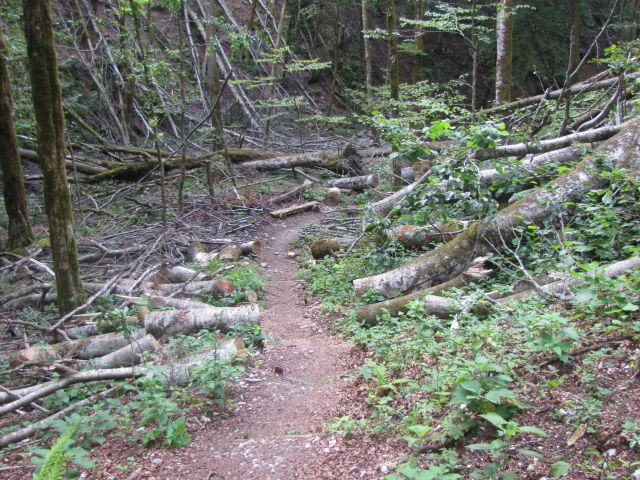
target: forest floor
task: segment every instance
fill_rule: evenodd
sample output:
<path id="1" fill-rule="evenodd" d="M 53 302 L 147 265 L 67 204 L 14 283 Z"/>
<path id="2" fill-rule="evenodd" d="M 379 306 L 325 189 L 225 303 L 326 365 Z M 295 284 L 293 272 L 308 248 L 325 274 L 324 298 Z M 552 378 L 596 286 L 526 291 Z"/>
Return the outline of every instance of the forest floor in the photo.
<path id="1" fill-rule="evenodd" d="M 255 362 L 231 390 L 232 407 L 226 416 L 210 419 L 205 415 L 191 414 L 189 421 L 192 442 L 184 449 L 148 448 L 133 446 L 123 438 L 114 438 L 91 452 L 97 462 L 100 478 L 119 478 L 118 469 L 135 458 L 135 464 L 126 479 L 282 479 L 377 478 L 397 462 L 399 443 L 374 440 L 349 441 L 337 433 L 327 433 L 328 422 L 357 407 L 357 398 L 353 395 L 354 381 L 350 373 L 362 360 L 362 352 L 346 342 L 319 312 L 319 304 L 305 297 L 302 285 L 296 278 L 297 262 L 287 254 L 305 226 L 322 220 L 323 214 L 310 212 L 283 220 L 274 220 L 259 231 L 265 245 L 258 259 L 265 267 L 270 282 L 263 288 L 267 306 L 262 315 L 262 330 L 272 338 L 263 350 L 256 355 Z"/>

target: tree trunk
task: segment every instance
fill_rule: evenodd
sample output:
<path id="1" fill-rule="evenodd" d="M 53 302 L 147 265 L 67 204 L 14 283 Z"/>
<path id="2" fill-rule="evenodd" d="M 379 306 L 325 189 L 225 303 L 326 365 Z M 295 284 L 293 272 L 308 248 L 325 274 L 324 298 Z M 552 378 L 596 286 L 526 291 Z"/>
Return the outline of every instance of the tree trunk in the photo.
<path id="1" fill-rule="evenodd" d="M 394 239 L 405 248 L 413 250 L 420 249 L 430 244 L 443 242 L 447 242 L 459 234 L 464 232 L 468 225 L 468 222 L 461 222 L 451 221 L 446 223 L 439 223 L 429 226 L 404 225 L 394 228 L 387 232 L 388 237 Z"/>
<path id="2" fill-rule="evenodd" d="M 496 31 L 497 35 L 496 85 L 496 104 L 499 105 L 511 101 L 512 69 L 512 49 L 513 27 L 513 0 L 500 0 L 498 8 L 497 27 Z"/>
<path id="3" fill-rule="evenodd" d="M 265 159 L 248 161 L 238 164 L 239 168 L 249 169 L 253 168 L 260 171 L 283 169 L 297 167 L 322 167 L 342 172 L 350 170 L 352 166 L 350 159 L 343 159 L 340 155 L 330 151 L 316 151 L 318 152 L 305 153 Z"/>
<path id="4" fill-rule="evenodd" d="M 297 197 L 303 193 L 306 189 L 312 185 L 312 181 L 305 179 L 305 181 L 300 185 L 292 189 L 277 196 L 272 199 L 272 203 L 282 203 L 291 199 Z"/>
<path id="5" fill-rule="evenodd" d="M 155 338 L 150 333 L 140 338 L 133 340 L 128 344 L 99 358 L 94 359 L 91 363 L 95 368 L 103 369 L 108 368 L 116 368 L 126 366 L 131 366 L 139 364 L 141 359 L 142 353 L 147 352 L 156 352 L 161 349 L 160 345 Z"/>
<path id="6" fill-rule="evenodd" d="M 274 47 L 274 51 L 276 51 L 276 55 L 281 46 L 285 23 L 287 4 L 287 0 L 283 0 L 279 19 Z M 274 99 L 276 91 L 277 78 L 278 72 L 278 63 L 274 58 L 271 68 L 271 82 L 269 99 Z M 263 145 L 267 144 L 269 139 L 272 111 L 272 107 L 269 107 L 267 113 L 263 134 Z"/>
<path id="7" fill-rule="evenodd" d="M 388 66 L 389 76 L 390 96 L 395 102 L 399 101 L 399 89 L 398 46 L 398 21 L 396 11 L 395 0 L 388 0 L 387 24 L 388 36 Z M 394 106 L 394 112 L 396 109 Z"/>
<path id="8" fill-rule="evenodd" d="M 24 0 L 23 4 L 25 28 L 28 52 L 32 96 L 37 126 L 38 153 L 44 179 L 44 202 L 48 221 L 53 261 L 53 268 L 56 274 L 57 302 L 60 314 L 72 310 L 84 293 L 80 279 L 77 249 L 73 229 L 73 216 L 70 191 L 67 183 L 65 159 L 66 153 L 64 138 L 64 118 L 51 18 L 51 6 L 49 0 Z"/>
<path id="9" fill-rule="evenodd" d="M 447 244 L 419 257 L 412 262 L 390 271 L 375 276 L 354 280 L 353 284 L 356 295 L 360 296 L 372 289 L 386 298 L 391 298 L 420 288 L 424 288 L 441 283 L 463 272 L 475 257 L 481 256 L 492 250 L 492 246 L 499 249 L 502 241 L 509 241 L 513 234 L 513 229 L 527 222 L 535 224 L 539 224 L 550 217 L 565 202 L 578 200 L 592 190 L 601 187 L 602 181 L 598 175 L 598 157 L 603 154 L 610 156 L 616 168 L 631 169 L 637 168 L 640 161 L 640 116 L 626 123 L 619 133 L 599 146 L 593 155 L 588 156 L 575 167 L 572 172 L 562 175 L 545 186 L 534 189 L 525 197 L 497 213 L 490 223 L 474 223 L 464 232 Z"/>
<path id="10" fill-rule="evenodd" d="M 7 248 L 10 250 L 27 246 L 33 242 L 34 237 L 28 217 L 26 194 L 15 130 L 12 117 L 12 99 L 8 68 L 6 60 L 9 54 L 8 47 L 5 43 L 0 24 L 0 165 L 2 170 L 4 189 L 4 201 L 9 223 Z"/>
<path id="11" fill-rule="evenodd" d="M 371 101 L 372 93 L 372 87 L 373 83 L 372 76 L 372 65 L 371 40 L 366 36 L 369 29 L 369 17 L 367 0 L 361 0 L 362 15 L 363 33 L 364 56 L 365 64 L 365 77 L 367 94 L 367 98 Z"/>
<path id="12" fill-rule="evenodd" d="M 570 10 L 571 20 L 570 40 L 569 61 L 569 72 L 573 72 L 580 62 L 581 57 L 580 52 L 580 29 L 582 21 L 581 14 L 581 6 L 582 0 L 571 0 Z"/>
<path id="13" fill-rule="evenodd" d="M 423 32 L 421 32 L 419 27 L 416 27 L 414 34 L 414 48 L 415 50 L 412 65 L 412 83 L 414 84 L 422 80 L 424 45 Z M 414 19 L 422 22 L 424 14 L 424 0 L 414 0 Z"/>

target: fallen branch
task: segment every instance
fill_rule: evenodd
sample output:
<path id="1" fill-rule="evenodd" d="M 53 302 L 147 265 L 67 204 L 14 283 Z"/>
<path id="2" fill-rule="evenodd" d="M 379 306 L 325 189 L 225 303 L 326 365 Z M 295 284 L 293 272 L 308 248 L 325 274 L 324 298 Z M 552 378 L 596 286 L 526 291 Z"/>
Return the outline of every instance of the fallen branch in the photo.
<path id="1" fill-rule="evenodd" d="M 303 193 L 306 189 L 312 185 L 311 181 L 305 178 L 305 181 L 300 185 L 294 188 L 275 197 L 271 201 L 275 204 L 282 203 L 291 199 L 297 197 Z"/>

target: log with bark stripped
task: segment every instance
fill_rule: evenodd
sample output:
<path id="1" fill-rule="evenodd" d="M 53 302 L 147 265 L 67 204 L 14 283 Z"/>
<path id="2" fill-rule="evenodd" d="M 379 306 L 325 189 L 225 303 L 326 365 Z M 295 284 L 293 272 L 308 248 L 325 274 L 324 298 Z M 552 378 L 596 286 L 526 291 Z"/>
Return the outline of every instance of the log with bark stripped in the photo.
<path id="1" fill-rule="evenodd" d="M 138 339 L 134 339 L 128 344 L 114 351 L 99 358 L 94 359 L 91 363 L 94 367 L 99 369 L 114 368 L 125 366 L 131 366 L 139 364 L 143 353 L 146 352 L 156 352 L 161 349 L 160 345 L 152 334 L 147 334 Z"/>
<path id="2" fill-rule="evenodd" d="M 402 225 L 389 230 L 387 234 L 390 238 L 394 239 L 406 249 L 420 249 L 428 245 L 435 243 L 447 242 L 465 230 L 468 226 L 470 222 L 458 221 L 451 221 L 446 223 L 442 222 L 428 226 Z"/>

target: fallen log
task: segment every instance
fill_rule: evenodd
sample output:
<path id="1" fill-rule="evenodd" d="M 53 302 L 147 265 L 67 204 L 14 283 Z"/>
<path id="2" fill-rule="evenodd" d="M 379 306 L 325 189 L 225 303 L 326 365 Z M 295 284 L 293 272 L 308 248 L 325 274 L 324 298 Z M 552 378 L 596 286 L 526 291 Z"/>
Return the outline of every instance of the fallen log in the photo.
<path id="1" fill-rule="evenodd" d="M 206 281 L 194 281 L 189 283 L 175 284 L 169 284 L 149 285 L 147 289 L 156 290 L 164 295 L 173 295 L 178 293 L 189 296 L 205 295 L 209 294 L 215 297 L 221 297 L 235 292 L 235 286 L 231 281 L 220 278 Z"/>
<path id="2" fill-rule="evenodd" d="M 259 307 L 255 305 L 234 307 L 213 307 L 184 310 L 156 311 L 150 312 L 144 315 L 143 322 L 146 331 L 158 338 L 164 335 L 169 335 L 194 333 L 203 329 L 219 329 L 224 332 L 238 325 L 251 325 L 260 323 Z"/>
<path id="3" fill-rule="evenodd" d="M 429 177 L 430 172 L 428 170 L 415 182 L 399 190 L 387 197 L 371 204 L 366 208 L 370 211 L 375 214 L 382 216 L 388 215 L 395 206 L 403 200 L 417 188 L 421 184 L 426 182 Z"/>
<path id="4" fill-rule="evenodd" d="M 371 289 L 386 298 L 392 298 L 419 288 L 424 288 L 441 283 L 465 271 L 475 257 L 482 256 L 511 238 L 514 228 L 525 223 L 540 224 L 551 216 L 558 207 L 566 202 L 580 199 L 590 191 L 601 187 L 605 183 L 598 173 L 598 156 L 603 154 L 608 155 L 616 168 L 636 170 L 640 159 L 640 117 L 636 117 L 623 125 L 619 133 L 603 143 L 595 150 L 595 154 L 587 156 L 570 172 L 560 176 L 545 186 L 533 189 L 523 198 L 497 213 L 490 223 L 474 223 L 464 232 L 445 245 L 418 257 L 411 262 L 398 268 L 378 275 L 354 280 L 353 284 L 356 295 L 361 296 Z"/>
<path id="5" fill-rule="evenodd" d="M 116 393 L 117 387 L 114 387 L 93 395 L 74 403 L 47 417 L 32 423 L 24 427 L 0 437 L 0 449 L 10 444 L 15 444 L 33 435 L 39 431 L 46 429 L 52 422 L 60 418 L 63 418 L 74 411 L 84 406 L 88 406 L 97 401 L 108 397 Z"/>
<path id="6" fill-rule="evenodd" d="M 18 399 L 0 406 L 0 416 L 4 415 L 68 386 L 78 383 L 131 378 L 144 374 L 146 370 L 129 367 L 123 368 L 94 370 L 82 371 L 74 373 L 60 379 L 40 385 L 28 393 L 23 395 Z M 20 390 L 14 390 L 15 394 Z"/>
<path id="7" fill-rule="evenodd" d="M 166 273 L 166 278 L 169 282 L 174 283 L 184 283 L 194 281 L 202 281 L 211 280 L 211 278 L 207 278 L 205 274 L 192 269 L 181 266 L 174 266 L 169 269 Z"/>
<path id="8" fill-rule="evenodd" d="M 390 300 L 368 305 L 364 305 L 357 308 L 356 312 L 356 316 L 359 322 L 371 325 L 375 324 L 379 316 L 386 310 L 392 318 L 402 313 L 408 311 L 408 304 L 412 301 L 419 299 L 425 296 L 436 296 L 445 291 L 453 289 L 461 288 L 470 283 L 478 281 L 490 275 L 493 271 L 485 268 L 486 257 L 479 257 L 474 260 L 469 268 L 463 273 L 446 282 L 440 284 L 421 291 L 406 295 Z M 444 307 L 446 303 L 447 309 L 451 309 L 451 304 L 442 301 L 438 304 Z M 436 303 L 433 298 L 431 303 Z M 442 311 L 441 307 L 438 311 Z"/>
<path id="9" fill-rule="evenodd" d="M 262 249 L 262 244 L 260 240 L 249 241 L 241 244 L 239 246 L 243 254 L 255 254 L 257 255 L 261 253 Z"/>
<path id="10" fill-rule="evenodd" d="M 314 183 L 306 178 L 305 181 L 300 185 L 294 188 L 275 197 L 271 201 L 275 204 L 282 203 L 299 196 L 309 187 Z"/>
<path id="11" fill-rule="evenodd" d="M 570 275 L 565 278 L 544 284 L 540 287 L 540 291 L 537 291 L 533 288 L 501 298 L 496 299 L 496 302 L 501 304 L 524 300 L 535 294 L 545 295 L 564 300 L 569 300 L 575 298 L 571 290 L 585 282 L 581 279 Z M 632 270 L 640 268 L 640 257 L 632 257 L 632 258 L 613 263 L 602 270 L 602 276 L 609 278 L 613 278 L 627 273 Z"/>
<path id="12" fill-rule="evenodd" d="M 415 169 L 413 167 L 409 166 L 404 166 L 406 167 L 402 167 L 401 171 L 401 175 L 400 175 L 402 180 L 407 183 L 411 183 L 415 181 L 416 177 Z"/>
<path id="13" fill-rule="evenodd" d="M 361 167 L 355 162 L 349 158 L 343 158 L 343 156 L 332 151 L 318 151 L 309 153 L 289 155 L 266 159 L 247 161 L 237 164 L 237 168 L 248 169 L 253 169 L 262 171 L 293 168 L 296 167 L 321 167 L 340 172 L 361 171 Z"/>
<path id="14" fill-rule="evenodd" d="M 481 186 L 488 186 L 497 181 L 508 182 L 514 175 L 521 175 L 521 171 L 533 176 L 536 174 L 536 170 L 547 166 L 558 165 L 562 165 L 579 160 L 582 150 L 581 148 L 574 146 L 570 146 L 561 149 L 529 157 L 525 159 L 518 165 L 509 165 L 500 169 L 495 168 L 482 170 L 478 173 Z M 596 144 L 588 144 L 589 147 L 594 147 Z"/>
<path id="15" fill-rule="evenodd" d="M 478 150 L 475 154 L 475 158 L 479 160 L 515 156 L 523 156 L 529 154 L 537 154 L 560 149 L 571 145 L 575 143 L 586 143 L 602 141 L 610 138 L 620 131 L 621 126 L 606 126 L 600 128 L 572 134 L 557 138 L 500 146 L 495 148 Z"/>
<path id="16" fill-rule="evenodd" d="M 218 259 L 224 261 L 233 262 L 239 260 L 242 255 L 243 251 L 239 246 L 235 245 L 227 245 L 222 248 L 218 253 Z"/>
<path id="17" fill-rule="evenodd" d="M 146 352 L 156 352 L 161 349 L 160 345 L 152 334 L 147 334 L 138 339 L 134 339 L 128 344 L 119 349 L 91 361 L 94 368 L 103 369 L 121 367 L 127 365 L 131 366 L 139 364 L 143 353 Z"/>
<path id="18" fill-rule="evenodd" d="M 428 226 L 402 225 L 394 228 L 388 231 L 387 235 L 396 241 L 405 248 L 414 250 L 423 248 L 425 246 L 435 243 L 447 242 L 465 230 L 468 226 L 470 222 L 464 222 L 452 221 L 445 223 L 439 222 L 436 224 Z"/>
<path id="19" fill-rule="evenodd" d="M 376 188 L 379 183 L 379 179 L 378 175 L 374 174 L 360 176 L 350 177 L 337 179 L 332 181 L 330 185 L 333 187 L 341 189 L 347 189 L 351 190 L 360 191 L 364 190 L 368 188 Z"/>
<path id="20" fill-rule="evenodd" d="M 302 212 L 311 210 L 316 212 L 320 210 L 319 202 L 315 201 L 311 201 L 298 205 L 296 205 L 282 209 L 269 212 L 270 215 L 275 218 L 282 219 L 288 216 Z"/>
<path id="21" fill-rule="evenodd" d="M 340 189 L 341 188 L 333 187 L 327 190 L 323 199 L 323 203 L 329 206 L 334 206 L 338 205 L 341 199 L 342 193 Z"/>
<path id="22" fill-rule="evenodd" d="M 127 345 L 131 340 L 136 340 L 144 336 L 146 332 L 142 329 L 138 329 L 126 335 L 122 332 L 115 332 L 98 335 L 60 344 L 60 348 L 66 357 L 72 357 L 82 359 L 90 359 L 108 354 Z"/>
<path id="23" fill-rule="evenodd" d="M 558 99 L 562 93 L 562 89 L 558 89 L 547 93 L 516 100 L 512 102 L 506 103 L 493 107 L 477 111 L 475 115 L 489 115 L 502 112 L 510 111 L 531 105 L 537 104 L 546 99 Z M 586 80 L 570 87 L 565 90 L 565 94 L 575 94 L 608 88 L 618 83 L 618 77 L 598 81 Z M 451 125 L 459 123 L 463 118 L 454 118 L 449 121 Z M 637 73 L 631 75 L 627 75 L 627 79 L 637 77 Z"/>
<path id="24" fill-rule="evenodd" d="M 312 242 L 310 246 L 312 257 L 317 260 L 321 259 L 335 252 L 348 248 L 353 243 L 354 239 L 348 238 L 331 238 Z"/>

